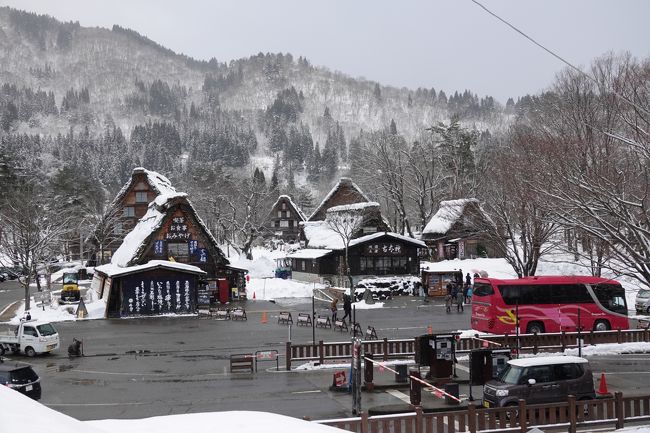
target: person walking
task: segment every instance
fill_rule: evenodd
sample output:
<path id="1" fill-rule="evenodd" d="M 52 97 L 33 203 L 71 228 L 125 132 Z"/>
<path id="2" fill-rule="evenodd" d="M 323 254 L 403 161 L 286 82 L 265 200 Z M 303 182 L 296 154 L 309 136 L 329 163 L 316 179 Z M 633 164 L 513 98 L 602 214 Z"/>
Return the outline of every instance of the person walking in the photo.
<path id="1" fill-rule="evenodd" d="M 466 283 L 463 288 L 463 300 L 465 304 L 468 304 L 469 302 L 468 297 L 468 293 L 471 287 L 471 284 L 467 283 Z"/>
<path id="2" fill-rule="evenodd" d="M 471 285 L 472 281 L 471 278 L 470 273 L 467 273 L 465 279 L 465 284 L 467 285 Z"/>
<path id="3" fill-rule="evenodd" d="M 453 295 L 453 284 L 451 281 L 447 283 L 446 287 L 447 293 L 445 299 L 446 311 L 448 314 L 451 310 L 451 305 L 453 301 L 452 297 Z"/>
<path id="4" fill-rule="evenodd" d="M 351 299 L 349 295 L 345 293 L 343 307 L 345 315 L 341 318 L 344 323 L 346 318 L 349 318 L 350 326 L 352 318 L 351 313 Z"/>
<path id="5" fill-rule="evenodd" d="M 330 308 L 330 309 L 332 313 L 332 324 L 333 326 L 337 319 L 337 308 L 338 300 L 340 300 L 336 297 L 334 297 L 331 303 Z"/>

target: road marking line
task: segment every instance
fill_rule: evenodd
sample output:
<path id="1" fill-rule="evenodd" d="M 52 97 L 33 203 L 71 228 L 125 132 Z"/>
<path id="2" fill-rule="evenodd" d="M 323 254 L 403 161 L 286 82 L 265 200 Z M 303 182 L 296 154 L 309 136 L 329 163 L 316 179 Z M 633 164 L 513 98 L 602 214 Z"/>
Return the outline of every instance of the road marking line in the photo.
<path id="1" fill-rule="evenodd" d="M 302 391 L 292 392 L 292 394 L 304 394 L 315 393 L 319 393 L 322 391 L 320 390 L 310 390 L 308 391 Z"/>
<path id="2" fill-rule="evenodd" d="M 9 309 L 15 304 L 23 301 L 15 301 L 5 307 L 0 313 L 0 317 L 1 316 Z"/>
<path id="3" fill-rule="evenodd" d="M 407 395 L 397 390 L 387 390 L 386 392 L 391 395 L 405 402 L 410 404 L 410 397 Z"/>
<path id="4" fill-rule="evenodd" d="M 469 368 L 457 363 L 456 366 L 456 368 L 468 373 L 470 372 Z"/>

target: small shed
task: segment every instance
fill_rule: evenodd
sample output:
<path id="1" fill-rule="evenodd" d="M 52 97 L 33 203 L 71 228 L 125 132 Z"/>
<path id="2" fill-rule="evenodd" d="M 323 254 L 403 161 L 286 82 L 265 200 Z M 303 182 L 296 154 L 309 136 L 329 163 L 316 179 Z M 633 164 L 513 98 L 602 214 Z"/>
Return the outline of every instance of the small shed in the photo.
<path id="1" fill-rule="evenodd" d="M 199 298 L 199 293 L 205 285 L 206 272 L 195 266 L 181 263 L 161 260 L 153 260 L 145 264 L 126 267 L 120 267 L 114 264 L 109 264 L 96 267 L 91 287 L 97 297 L 106 301 L 106 308 L 105 317 L 122 317 L 145 316 L 175 314 L 191 314 L 196 313 L 199 304 L 210 302 Z"/>

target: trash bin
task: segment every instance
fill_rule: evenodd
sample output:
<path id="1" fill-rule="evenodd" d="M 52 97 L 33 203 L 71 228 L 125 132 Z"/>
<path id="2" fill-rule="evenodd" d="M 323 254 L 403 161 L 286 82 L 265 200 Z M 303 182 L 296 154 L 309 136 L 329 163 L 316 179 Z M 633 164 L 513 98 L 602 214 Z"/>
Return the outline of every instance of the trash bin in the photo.
<path id="1" fill-rule="evenodd" d="M 446 383 L 444 386 L 444 390 L 447 395 L 445 395 L 445 400 L 446 404 L 451 404 L 456 405 L 460 403 L 456 400 L 455 400 L 449 396 L 450 395 L 458 399 L 459 397 L 459 384 L 457 383 L 449 382 L 451 383 Z"/>
<path id="2" fill-rule="evenodd" d="M 396 372 L 395 377 L 395 381 L 398 383 L 405 383 L 408 381 L 407 376 L 407 364 L 397 364 L 395 367 Z"/>

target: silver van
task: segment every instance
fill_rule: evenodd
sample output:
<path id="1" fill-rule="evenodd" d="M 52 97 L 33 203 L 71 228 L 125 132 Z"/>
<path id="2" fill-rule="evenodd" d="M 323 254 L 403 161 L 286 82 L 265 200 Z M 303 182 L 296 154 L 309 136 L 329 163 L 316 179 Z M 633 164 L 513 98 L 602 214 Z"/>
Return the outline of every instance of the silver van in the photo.
<path id="1" fill-rule="evenodd" d="M 650 289 L 640 289 L 637 294 L 635 304 L 635 308 L 638 313 L 646 314 L 650 314 Z"/>
<path id="2" fill-rule="evenodd" d="M 483 407 L 492 407 L 517 406 L 519 399 L 525 399 L 527 404 L 540 404 L 566 401 L 569 395 L 574 395 L 579 400 L 594 399 L 595 395 L 593 376 L 587 359 L 573 356 L 548 356 L 546 357 L 535 357 L 511 360 L 495 381 L 491 380 L 484 385 L 483 392 Z"/>

